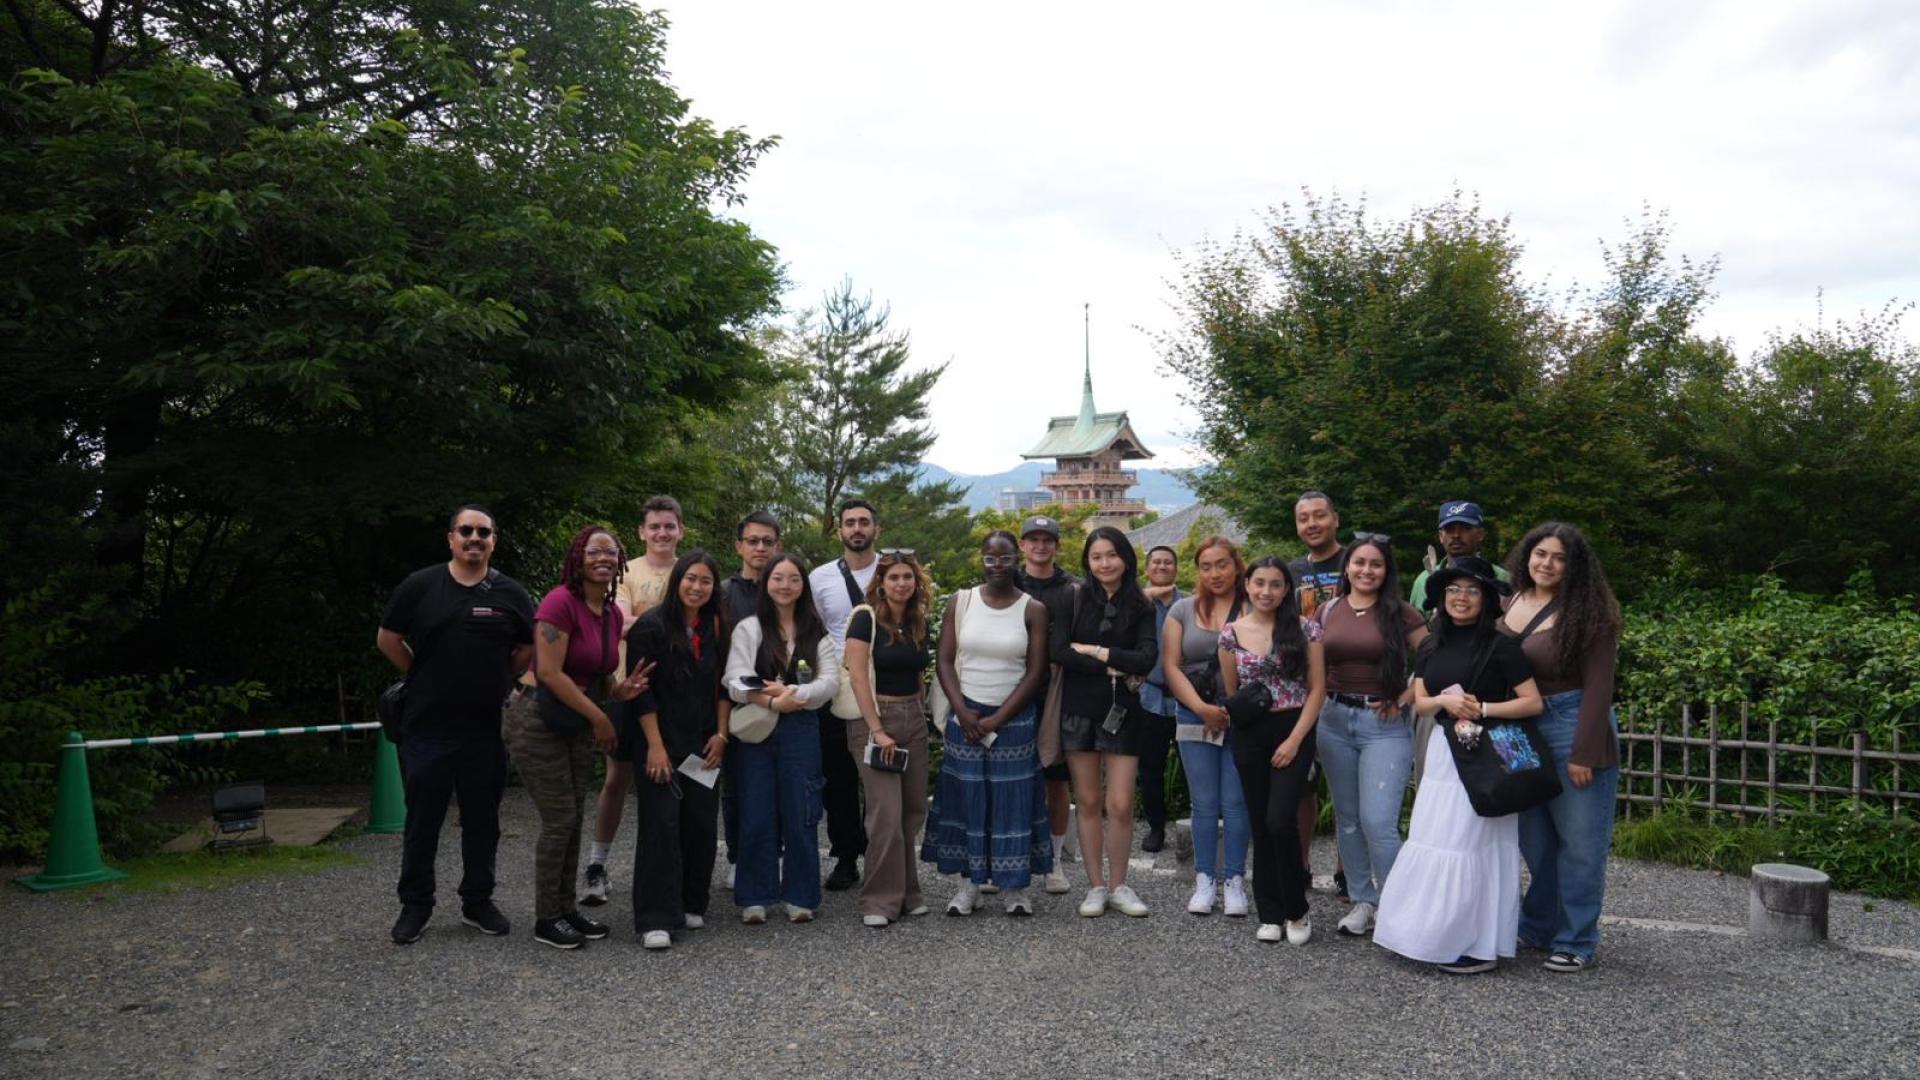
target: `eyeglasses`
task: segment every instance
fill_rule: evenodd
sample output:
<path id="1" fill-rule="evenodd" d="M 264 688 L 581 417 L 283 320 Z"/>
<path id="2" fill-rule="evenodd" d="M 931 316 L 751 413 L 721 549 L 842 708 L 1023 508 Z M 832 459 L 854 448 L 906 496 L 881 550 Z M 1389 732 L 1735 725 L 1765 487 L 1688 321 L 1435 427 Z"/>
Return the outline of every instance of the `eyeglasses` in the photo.
<path id="1" fill-rule="evenodd" d="M 1449 596 L 1463 596 L 1478 595 L 1482 590 L 1478 584 L 1454 583 L 1447 585 L 1444 589 L 1444 593 Z"/>
<path id="2" fill-rule="evenodd" d="M 584 550 L 583 554 L 587 557 L 618 558 L 621 554 L 621 550 L 614 548 L 595 548 L 591 547 Z"/>
<path id="3" fill-rule="evenodd" d="M 1370 542 L 1385 546 L 1391 546 L 1392 537 L 1388 534 L 1372 532 L 1357 531 L 1352 534 L 1352 542 L 1357 543 L 1363 543 Z"/>
<path id="4" fill-rule="evenodd" d="M 879 556 L 885 558 L 892 558 L 906 562 L 915 562 L 916 550 L 912 548 L 885 548 L 878 552 Z"/>
<path id="5" fill-rule="evenodd" d="M 982 555 L 982 564 L 987 567 L 994 568 L 1015 566 L 1019 561 L 1019 557 L 1010 555 L 992 556 Z"/>
<path id="6" fill-rule="evenodd" d="M 777 546 L 779 542 L 778 537 L 742 537 L 739 542 L 749 547 L 758 548 L 764 547 L 769 548 Z"/>
<path id="7" fill-rule="evenodd" d="M 489 526 L 463 525 L 458 525 L 455 531 L 462 537 L 469 538 L 476 536 L 482 539 L 491 538 L 495 530 Z"/>

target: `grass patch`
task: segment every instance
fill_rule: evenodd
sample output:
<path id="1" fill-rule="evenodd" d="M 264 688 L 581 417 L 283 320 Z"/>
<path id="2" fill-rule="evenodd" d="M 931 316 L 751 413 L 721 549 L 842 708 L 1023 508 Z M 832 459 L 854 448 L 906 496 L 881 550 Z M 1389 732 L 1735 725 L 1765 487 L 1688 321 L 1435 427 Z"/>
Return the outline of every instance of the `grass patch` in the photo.
<path id="1" fill-rule="evenodd" d="M 269 847 L 226 851 L 201 851 L 177 854 L 157 854 L 127 861 L 116 866 L 128 875 L 124 880 L 104 884 L 94 889 L 130 893 L 168 893 L 188 889 L 218 889 L 269 876 L 317 874 L 336 867 L 359 864 L 365 861 L 362 857 L 327 844 L 310 847 Z"/>
<path id="2" fill-rule="evenodd" d="M 1873 810 L 1829 815 L 1803 814 L 1782 818 L 1777 825 L 1743 824 L 1723 818 L 1710 821 L 1686 807 L 1672 807 L 1649 816 L 1616 823 L 1612 850 L 1623 857 L 1747 875 L 1756 862 L 1785 862 L 1817 868 L 1830 875 L 1836 889 L 1920 902 L 1920 823 Z"/>

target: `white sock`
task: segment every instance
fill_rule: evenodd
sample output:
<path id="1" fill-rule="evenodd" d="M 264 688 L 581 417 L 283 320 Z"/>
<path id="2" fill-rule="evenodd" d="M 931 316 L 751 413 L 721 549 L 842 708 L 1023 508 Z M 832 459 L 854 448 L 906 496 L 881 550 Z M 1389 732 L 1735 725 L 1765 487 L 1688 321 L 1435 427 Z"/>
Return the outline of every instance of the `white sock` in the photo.
<path id="1" fill-rule="evenodd" d="M 596 840 L 591 842 L 589 864 L 605 866 L 612 847 L 612 842 L 600 842 Z"/>
<path id="2" fill-rule="evenodd" d="M 1057 867 L 1061 860 L 1064 846 L 1067 838 L 1067 834 L 1053 834 L 1052 838 L 1053 856 Z"/>

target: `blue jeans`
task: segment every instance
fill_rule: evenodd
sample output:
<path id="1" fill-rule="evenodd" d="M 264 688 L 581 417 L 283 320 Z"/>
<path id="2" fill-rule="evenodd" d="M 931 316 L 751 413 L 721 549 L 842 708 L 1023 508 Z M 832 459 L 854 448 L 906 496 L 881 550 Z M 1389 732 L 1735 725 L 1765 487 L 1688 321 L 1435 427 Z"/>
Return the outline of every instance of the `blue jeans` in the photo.
<path id="1" fill-rule="evenodd" d="M 1531 883 L 1523 902 L 1518 934 L 1522 941 L 1591 959 L 1599 941 L 1599 925 L 1619 778 L 1618 766 L 1593 770 L 1593 780 L 1586 788 L 1575 788 L 1567 777 L 1567 765 L 1578 722 L 1583 691 L 1574 690 L 1548 696 L 1537 724 L 1554 755 L 1563 792 L 1548 803 L 1521 813 L 1518 825 L 1518 843 L 1531 875 Z"/>
<path id="2" fill-rule="evenodd" d="M 1378 905 L 1381 891 L 1401 848 L 1399 821 L 1412 766 L 1411 712 L 1404 710 L 1383 721 L 1378 711 L 1341 704 L 1330 696 L 1322 706 L 1316 729 L 1320 758 L 1335 806 L 1337 843 L 1351 901 Z"/>
<path id="3" fill-rule="evenodd" d="M 736 864 L 735 901 L 741 907 L 766 906 L 777 901 L 812 910 L 820 907 L 822 896 L 817 828 L 823 812 L 822 791 L 825 782 L 821 762 L 818 718 L 814 712 L 802 711 L 781 716 L 771 736 L 759 743 L 736 743 L 730 752 L 738 753 L 740 854 Z"/>
<path id="4" fill-rule="evenodd" d="M 1242 785 L 1229 748 L 1198 741 L 1176 741 L 1189 790 L 1196 873 L 1205 873 L 1217 879 L 1244 876 L 1250 840 L 1250 822 Z M 1200 725 L 1200 718 L 1182 706 L 1176 704 L 1176 719 L 1180 725 Z M 1225 867 L 1216 866 L 1221 824 L 1225 824 Z"/>

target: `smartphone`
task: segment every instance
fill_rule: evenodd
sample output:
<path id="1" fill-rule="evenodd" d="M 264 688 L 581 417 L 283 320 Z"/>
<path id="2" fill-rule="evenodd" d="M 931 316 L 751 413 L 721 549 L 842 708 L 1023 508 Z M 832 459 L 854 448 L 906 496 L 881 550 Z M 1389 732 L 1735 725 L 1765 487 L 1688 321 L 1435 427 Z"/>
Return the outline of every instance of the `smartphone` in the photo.
<path id="1" fill-rule="evenodd" d="M 1102 724 L 1103 731 L 1111 735 L 1119 734 L 1124 724 L 1127 714 L 1126 706 L 1116 704 L 1111 706 Z"/>
<path id="2" fill-rule="evenodd" d="M 908 749 L 896 746 L 890 755 L 883 756 L 879 753 L 879 749 L 874 743 L 869 743 L 866 748 L 865 759 L 866 764 L 877 771 L 900 773 L 906 770 L 909 757 Z"/>
<path id="3" fill-rule="evenodd" d="M 739 679 L 740 685 L 747 689 L 754 690 L 764 689 L 766 684 L 765 679 L 756 675 L 743 676 Z"/>

